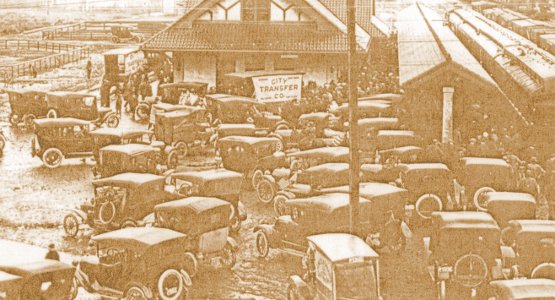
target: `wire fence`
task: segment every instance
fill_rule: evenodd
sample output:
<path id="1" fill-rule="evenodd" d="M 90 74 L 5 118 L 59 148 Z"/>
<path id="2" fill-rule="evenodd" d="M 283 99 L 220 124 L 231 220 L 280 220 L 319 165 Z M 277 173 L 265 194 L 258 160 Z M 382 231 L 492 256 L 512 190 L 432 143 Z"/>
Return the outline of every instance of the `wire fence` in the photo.
<path id="1" fill-rule="evenodd" d="M 68 45 L 67 49 L 60 46 L 61 47 L 51 51 L 62 51 L 64 52 L 54 54 L 39 58 L 11 65 L 0 66 L 0 82 L 8 83 L 8 84 L 20 77 L 27 76 L 35 77 L 39 73 L 48 71 L 62 66 L 66 64 L 76 62 L 85 58 L 89 57 L 90 53 L 89 47 L 83 47 L 77 48 L 74 46 Z M 32 47 L 33 43 L 27 44 L 27 46 Z"/>
<path id="2" fill-rule="evenodd" d="M 0 39 L 0 49 L 23 50 L 30 50 L 46 52 L 55 53 L 59 53 L 66 52 L 84 47 L 80 45 L 38 40 L 8 39 Z"/>

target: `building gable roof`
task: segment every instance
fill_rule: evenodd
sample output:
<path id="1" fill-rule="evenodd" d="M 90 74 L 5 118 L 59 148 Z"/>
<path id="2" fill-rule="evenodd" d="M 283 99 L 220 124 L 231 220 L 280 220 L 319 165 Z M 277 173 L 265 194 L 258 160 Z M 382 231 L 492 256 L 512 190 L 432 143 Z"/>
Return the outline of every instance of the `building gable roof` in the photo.
<path id="1" fill-rule="evenodd" d="M 312 24 L 292 22 L 269 22 L 261 27 L 259 23 L 241 22 L 192 22 L 219 1 L 213 0 L 186 0 L 184 4 L 185 12 L 184 16 L 168 27 L 145 42 L 142 46 L 144 50 L 152 50 L 235 51 L 256 51 L 279 52 L 289 51 L 302 52 L 315 52 L 330 53 L 347 51 L 348 43 L 346 21 L 346 6 L 343 0 L 289 0 L 303 11 L 309 11 L 316 21 Z M 388 35 L 387 28 L 383 23 L 370 15 L 370 11 L 360 10 L 358 14 L 356 32 L 359 51 L 367 51 L 370 43 L 371 35 L 383 37 Z M 357 0 L 361 3 L 365 0 Z"/>

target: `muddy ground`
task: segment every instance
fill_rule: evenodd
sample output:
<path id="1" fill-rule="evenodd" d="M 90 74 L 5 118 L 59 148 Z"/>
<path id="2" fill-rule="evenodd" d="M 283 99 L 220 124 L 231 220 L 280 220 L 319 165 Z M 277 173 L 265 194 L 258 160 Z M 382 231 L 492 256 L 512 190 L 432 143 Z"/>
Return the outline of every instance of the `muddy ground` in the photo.
<path id="1" fill-rule="evenodd" d="M 0 188 L 0 238 L 12 240 L 45 247 L 50 243 L 55 243 L 63 251 L 73 254 L 81 254 L 87 245 L 88 235 L 81 235 L 76 239 L 65 239 L 61 223 L 68 209 L 75 208 L 83 201 L 93 196 L 91 167 L 93 163 L 89 160 L 73 159 L 65 160 L 61 167 L 53 170 L 44 167 L 38 158 L 32 158 L 30 152 L 32 134 L 23 129 L 11 128 L 6 121 L 8 108 L 6 95 L 0 95 L 0 124 L 8 140 L 3 156 L 0 160 L 0 177 L 2 181 Z M 271 221 L 274 215 L 271 207 L 258 203 L 253 191 L 245 191 L 242 195 L 242 200 L 248 209 L 249 217 L 236 238 L 240 245 L 237 265 L 230 271 L 215 269 L 208 269 L 194 280 L 194 287 L 191 293 L 191 299 L 285 299 L 286 283 L 288 276 L 302 272 L 300 259 L 277 251 L 272 251 L 268 257 L 263 259 L 257 258 L 252 227 L 263 221 Z M 397 257 L 385 252 L 381 258 L 381 282 L 385 299 L 429 299 L 433 297 L 431 282 L 424 270 L 424 266 L 421 242 L 421 234 L 416 233 L 413 239 L 409 241 L 406 252 Z M 198 154 L 186 161 L 193 169 L 204 161 L 211 161 Z M 125 116 L 121 126 L 144 126 L 130 121 Z M 87 295 L 80 295 L 80 299 L 96 299 Z"/>

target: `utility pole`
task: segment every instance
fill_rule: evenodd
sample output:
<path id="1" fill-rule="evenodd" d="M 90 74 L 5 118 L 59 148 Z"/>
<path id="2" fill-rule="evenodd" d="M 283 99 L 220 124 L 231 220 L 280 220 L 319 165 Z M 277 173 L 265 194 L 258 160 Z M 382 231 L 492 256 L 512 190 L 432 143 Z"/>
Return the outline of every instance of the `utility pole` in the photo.
<path id="1" fill-rule="evenodd" d="M 350 190 L 350 231 L 353 235 L 358 232 L 359 222 L 359 177 L 360 169 L 359 146 L 358 113 L 357 69 L 356 56 L 357 47 L 355 30 L 356 26 L 356 15 L 355 0 L 347 0 L 347 28 L 349 52 L 348 55 L 348 65 L 349 69 L 348 73 L 349 107 L 349 141 L 350 139 L 349 152 L 350 156 L 349 165 L 350 172 L 349 176 Z"/>

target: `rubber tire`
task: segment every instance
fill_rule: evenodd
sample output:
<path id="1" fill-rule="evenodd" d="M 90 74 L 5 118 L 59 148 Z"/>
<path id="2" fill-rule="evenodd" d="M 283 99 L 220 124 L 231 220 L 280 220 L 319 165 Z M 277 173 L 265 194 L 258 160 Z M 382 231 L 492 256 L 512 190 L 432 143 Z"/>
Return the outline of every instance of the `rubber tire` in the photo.
<path id="1" fill-rule="evenodd" d="M 64 217 L 63 224 L 64 232 L 67 234 L 65 235 L 72 238 L 76 237 L 79 231 L 79 222 L 77 218 L 74 214 L 69 214 Z M 72 231 L 69 231 L 71 230 L 67 228 L 66 223 L 73 218 L 74 225 L 75 224 L 74 228 L 76 228 Z"/>
<path id="2" fill-rule="evenodd" d="M 161 299 L 166 300 L 180 300 L 185 289 L 185 285 L 182 279 L 182 275 L 177 270 L 173 269 L 167 269 L 167 270 L 163 272 L 160 276 L 158 280 L 157 287 L 158 295 Z M 178 290 L 174 296 L 171 296 L 163 295 L 163 284 L 166 279 L 171 276 L 174 276 L 178 278 L 179 284 Z"/>
<path id="3" fill-rule="evenodd" d="M 223 253 L 227 255 L 225 255 L 221 257 L 221 262 L 222 264 L 225 268 L 230 269 L 234 267 L 237 261 L 236 254 L 236 252 L 231 245 L 231 244 L 228 243 L 224 246 Z M 229 262 L 225 263 L 225 256 L 229 257 Z"/>
<path id="4" fill-rule="evenodd" d="M 259 257 L 264 258 L 268 256 L 270 248 L 269 245 L 269 241 L 268 237 L 264 231 L 260 230 L 256 232 L 255 240 L 255 244 L 257 252 Z M 262 250 L 260 242 L 264 242 L 264 246 Z"/>
<path id="5" fill-rule="evenodd" d="M 141 299 L 148 300 L 144 292 L 140 287 L 137 286 L 133 286 L 126 290 L 125 295 L 125 300 L 137 299 Z M 133 295 L 131 295 L 129 294 L 133 293 Z"/>
<path id="6" fill-rule="evenodd" d="M 54 109 L 49 109 L 46 115 L 47 118 L 58 118 L 58 112 Z"/>
<path id="7" fill-rule="evenodd" d="M 119 119 L 115 114 L 110 114 L 104 121 L 104 125 L 105 123 L 108 128 L 117 128 L 119 124 L 120 120 Z"/>
<path id="8" fill-rule="evenodd" d="M 251 180 L 251 185 L 253 190 L 257 188 L 258 183 L 261 181 L 264 175 L 264 172 L 260 169 L 255 169 L 252 175 Z M 256 179 L 257 178 L 259 179 Z"/>
<path id="9" fill-rule="evenodd" d="M 495 192 L 495 189 L 485 186 L 485 187 L 478 188 L 474 194 L 473 199 L 473 204 L 475 208 L 479 211 L 487 212 L 487 207 L 482 207 L 479 202 L 479 195 L 485 192 Z"/>
<path id="10" fill-rule="evenodd" d="M 174 147 L 175 147 L 179 154 L 185 157 L 188 153 L 188 147 L 187 143 L 180 141 L 181 142 L 177 142 Z M 183 152 L 184 153 L 179 153 L 179 152 Z"/>
<path id="11" fill-rule="evenodd" d="M 52 169 L 56 168 L 60 166 L 64 158 L 64 156 L 62 152 L 59 149 L 55 148 L 50 148 L 45 151 L 44 152 L 42 156 L 42 160 L 45 166 L 51 169 Z M 52 164 L 47 162 L 47 155 L 51 153 L 58 155 L 58 160 L 56 163 Z"/>
<path id="12" fill-rule="evenodd" d="M 141 105 L 138 105 L 134 112 L 140 121 L 148 119 L 150 115 L 148 106 L 143 104 L 139 104 Z"/>
<path id="13" fill-rule="evenodd" d="M 453 266 L 453 280 L 457 281 L 457 283 L 464 287 L 469 288 L 477 287 L 484 283 L 487 279 L 489 271 L 488 268 L 487 264 L 484 259 L 480 256 L 476 254 L 467 254 L 462 256 L 457 259 Z M 457 267 L 461 262 L 464 259 L 468 257 L 476 257 L 481 262 L 482 266 L 486 273 L 485 275 L 486 275 L 480 283 L 476 285 L 466 285 L 456 280 L 457 274 L 456 276 L 457 271 Z"/>
<path id="14" fill-rule="evenodd" d="M 189 275 L 192 279 L 197 274 L 199 269 L 199 265 L 197 260 L 194 254 L 190 252 L 187 252 L 183 255 L 187 258 L 185 259 L 191 262 L 191 267 L 188 267 L 188 264 L 185 264 L 186 267 L 184 267 L 185 270 Z"/>
<path id="15" fill-rule="evenodd" d="M 274 184 L 268 180 L 264 178 L 257 184 L 256 191 L 258 201 L 259 201 L 264 204 L 268 204 L 271 203 L 276 195 L 276 190 Z M 261 193 L 261 189 L 263 188 L 267 188 L 268 195 L 265 198 Z"/>
<path id="16" fill-rule="evenodd" d="M 241 228 L 241 221 L 239 218 L 239 214 L 238 209 L 236 209 L 232 204 L 231 206 L 232 210 L 230 220 L 230 228 L 231 232 L 236 233 L 238 233 Z"/>
<path id="17" fill-rule="evenodd" d="M 179 162 L 179 159 L 178 154 L 176 150 L 172 150 L 168 155 L 166 162 L 168 169 L 174 169 L 178 166 Z"/>
<path id="18" fill-rule="evenodd" d="M 273 206 L 274 208 L 274 212 L 275 212 L 277 216 L 286 215 L 287 213 L 287 208 L 285 202 L 290 199 L 289 198 L 282 194 L 279 194 L 275 196 L 273 200 L 274 202 Z"/>
<path id="19" fill-rule="evenodd" d="M 551 263 L 545 262 L 547 263 L 542 263 L 533 268 L 530 275 L 531 278 L 545 278 L 553 280 L 555 280 L 555 263 Z"/>
<path id="20" fill-rule="evenodd" d="M 18 119 L 20 119 L 18 115 L 16 115 L 10 114 L 9 121 L 11 125 L 15 127 L 16 126 L 18 125 L 20 120 Z"/>
<path id="21" fill-rule="evenodd" d="M 99 219 L 101 224 L 106 225 L 111 224 L 114 220 L 116 217 L 117 213 L 117 209 L 113 201 L 107 201 L 103 203 L 102 203 L 99 209 L 98 214 Z M 107 220 L 101 216 L 104 214 L 102 213 L 107 205 L 110 205 L 111 209 L 113 212 L 109 219 Z"/>
<path id="22" fill-rule="evenodd" d="M 418 210 L 418 208 L 426 199 L 430 199 L 434 200 L 439 209 L 438 211 L 442 211 L 443 209 L 443 204 L 441 200 L 437 195 L 433 194 L 424 194 L 419 197 L 415 204 L 415 210 L 418 216 L 423 219 L 427 220 L 431 219 L 431 213 L 430 216 L 425 215 Z"/>
<path id="23" fill-rule="evenodd" d="M 123 223 L 120 227 L 121 229 L 126 228 L 133 228 L 137 227 L 137 226 L 136 222 L 135 222 L 131 220 L 126 220 L 128 221 L 124 221 Z"/>
<path id="24" fill-rule="evenodd" d="M 276 144 L 275 152 L 284 152 L 286 148 L 285 145 L 283 138 L 279 135 L 274 133 L 272 133 L 268 135 L 268 137 L 273 138 L 275 138 L 279 140 Z"/>

